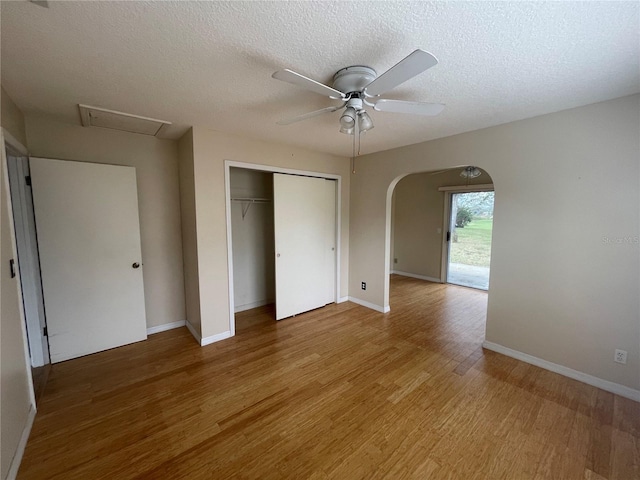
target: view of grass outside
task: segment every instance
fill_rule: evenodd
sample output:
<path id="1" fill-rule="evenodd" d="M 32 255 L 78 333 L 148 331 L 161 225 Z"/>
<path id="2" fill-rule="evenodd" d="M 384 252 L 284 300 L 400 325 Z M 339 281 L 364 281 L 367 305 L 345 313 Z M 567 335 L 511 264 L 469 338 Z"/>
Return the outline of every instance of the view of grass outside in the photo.
<path id="1" fill-rule="evenodd" d="M 490 259 L 494 200 L 494 191 L 487 192 L 470 192 L 454 194 L 452 199 L 455 204 L 453 206 L 456 226 L 452 234 L 452 240 L 450 246 L 450 263 L 481 267 L 490 267 Z"/>
<path id="2" fill-rule="evenodd" d="M 450 261 L 453 263 L 458 263 L 475 266 L 490 267 L 490 261 L 491 242 L 492 228 L 492 218 L 485 218 L 473 217 L 472 221 L 463 228 L 456 228 L 457 237 L 457 241 L 452 241 L 450 249 Z"/>

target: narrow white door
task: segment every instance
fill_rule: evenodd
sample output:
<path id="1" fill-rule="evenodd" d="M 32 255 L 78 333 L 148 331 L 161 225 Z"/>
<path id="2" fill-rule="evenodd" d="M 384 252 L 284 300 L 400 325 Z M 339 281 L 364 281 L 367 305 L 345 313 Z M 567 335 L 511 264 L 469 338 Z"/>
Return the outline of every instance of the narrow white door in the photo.
<path id="1" fill-rule="evenodd" d="M 278 320 L 323 306 L 335 300 L 335 295 L 332 291 L 335 279 L 335 268 L 328 265 L 335 265 L 335 216 L 335 182 L 317 178 L 280 174 L 274 174 L 274 218 L 276 261 L 276 319 Z M 327 240 L 332 234 L 334 239 Z M 330 223 L 332 228 L 328 231 Z"/>
<path id="2" fill-rule="evenodd" d="M 32 200 L 31 189 L 27 180 L 29 176 L 29 166 L 27 157 L 19 157 L 7 154 L 7 159 L 11 193 L 17 250 L 24 309 L 32 367 L 39 367 L 50 363 L 49 349 L 45 332 L 46 324 L 41 282 L 41 278 Z"/>
<path id="3" fill-rule="evenodd" d="M 52 363 L 66 360 L 146 339 L 146 325 L 135 168 L 127 167 L 35 158 L 31 158 L 30 162 L 35 215 L 39 247 L 42 281 Z"/>

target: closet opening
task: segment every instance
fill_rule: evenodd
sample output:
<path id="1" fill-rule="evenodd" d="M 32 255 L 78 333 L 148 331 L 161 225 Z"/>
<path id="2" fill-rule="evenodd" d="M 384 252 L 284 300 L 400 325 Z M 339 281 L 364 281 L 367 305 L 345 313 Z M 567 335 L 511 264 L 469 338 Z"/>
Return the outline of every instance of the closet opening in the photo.
<path id="1" fill-rule="evenodd" d="M 273 173 L 242 168 L 230 168 L 230 204 L 232 239 L 233 271 L 233 314 L 256 310 L 253 315 L 246 313 L 241 316 L 243 320 L 242 324 L 248 326 L 266 316 L 275 319 L 275 263 L 273 259 L 275 254 L 273 198 Z M 240 333 L 240 327 L 236 333 Z"/>
<path id="2" fill-rule="evenodd" d="M 339 287 L 339 204 L 340 176 L 226 161 L 227 224 L 229 273 L 230 331 L 234 334 L 241 334 L 257 324 L 279 320 L 295 321 L 297 315 L 338 301 Z"/>

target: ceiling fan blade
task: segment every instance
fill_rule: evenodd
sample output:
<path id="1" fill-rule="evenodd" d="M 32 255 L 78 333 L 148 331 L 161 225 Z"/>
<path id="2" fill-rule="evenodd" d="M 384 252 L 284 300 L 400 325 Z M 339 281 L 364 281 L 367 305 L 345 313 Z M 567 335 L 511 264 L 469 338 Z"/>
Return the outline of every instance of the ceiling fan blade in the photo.
<path id="1" fill-rule="evenodd" d="M 437 115 L 443 111 L 445 107 L 445 104 L 434 103 L 416 102 L 385 99 L 380 99 L 375 103 L 374 108 L 376 111 L 397 113 L 413 114 L 427 116 L 433 116 Z"/>
<path id="2" fill-rule="evenodd" d="M 433 176 L 442 174 L 450 171 L 452 169 L 447 169 L 445 170 L 441 170 L 433 172 L 430 172 L 430 175 Z"/>
<path id="3" fill-rule="evenodd" d="M 328 107 L 323 109 L 314 111 L 294 117 L 289 118 L 278 121 L 277 124 L 282 125 L 287 125 L 310 118 L 326 113 L 334 112 L 344 107 L 344 103 L 343 105 L 337 106 Z"/>
<path id="4" fill-rule="evenodd" d="M 371 82 L 365 89 L 366 96 L 378 96 L 388 91 L 432 67 L 436 65 L 438 61 L 435 56 L 421 49 L 417 49 L 394 66 Z"/>
<path id="5" fill-rule="evenodd" d="M 273 78 L 293 84 L 302 87 L 319 94 L 339 99 L 345 98 L 345 95 L 341 92 L 337 90 L 311 79 L 288 69 L 275 72 L 272 76 Z"/>

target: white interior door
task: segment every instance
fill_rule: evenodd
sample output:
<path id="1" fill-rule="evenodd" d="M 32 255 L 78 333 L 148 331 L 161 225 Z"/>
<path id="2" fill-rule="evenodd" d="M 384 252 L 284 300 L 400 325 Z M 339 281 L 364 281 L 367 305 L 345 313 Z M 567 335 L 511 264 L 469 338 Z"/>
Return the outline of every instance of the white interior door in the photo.
<path id="1" fill-rule="evenodd" d="M 12 201 L 16 241 L 24 310 L 27 329 L 30 354 L 32 366 L 37 367 L 50 363 L 49 349 L 45 332 L 46 323 L 42 292 L 40 268 L 33 208 L 31 189 L 26 179 L 29 178 L 29 171 L 28 158 L 7 154 L 7 159 Z"/>
<path id="2" fill-rule="evenodd" d="M 280 174 L 274 174 L 274 218 L 276 261 L 276 319 L 278 320 L 323 306 L 335 300 L 335 256 L 335 182 L 326 179 Z M 333 226 L 328 231 L 328 224 Z"/>
<path id="3" fill-rule="evenodd" d="M 30 158 L 35 217 L 38 236 L 42 281 L 52 363 L 58 362 L 146 339 L 146 326 L 136 180 L 135 168 L 128 167 L 36 158 Z"/>

